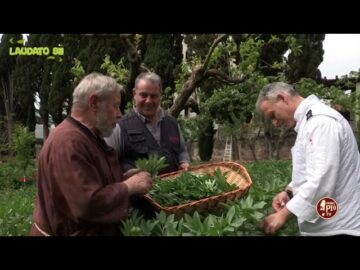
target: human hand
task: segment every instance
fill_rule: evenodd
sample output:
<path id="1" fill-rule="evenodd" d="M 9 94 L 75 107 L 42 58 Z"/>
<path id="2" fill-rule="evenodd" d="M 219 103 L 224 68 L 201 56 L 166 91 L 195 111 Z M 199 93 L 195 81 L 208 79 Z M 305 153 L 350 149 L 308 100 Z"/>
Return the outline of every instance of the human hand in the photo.
<path id="1" fill-rule="evenodd" d="M 261 224 L 261 228 L 263 229 L 266 234 L 270 234 L 272 235 L 276 233 L 285 223 L 287 219 L 286 220 L 286 215 L 283 214 L 281 210 L 280 212 L 274 213 L 268 216 L 263 220 Z"/>
<path id="2" fill-rule="evenodd" d="M 124 182 L 127 186 L 129 195 L 139 194 L 142 195 L 146 193 L 151 189 L 153 185 L 153 181 L 149 173 L 144 171 L 141 171 L 131 176 Z"/>
<path id="3" fill-rule="evenodd" d="M 295 215 L 291 212 L 289 210 L 285 205 L 281 210 L 275 213 L 269 215 L 262 221 L 261 226 L 265 233 L 270 234 L 274 234 L 284 225 L 287 220 L 294 216 Z"/>
<path id="4" fill-rule="evenodd" d="M 130 169 L 123 174 L 125 180 L 126 179 L 127 179 L 132 176 L 140 172 L 141 170 L 142 169 L 134 168 L 132 169 Z"/>
<path id="5" fill-rule="evenodd" d="M 279 193 L 274 197 L 272 204 L 272 206 L 276 212 L 277 212 L 284 208 L 286 204 L 289 200 L 289 198 L 286 192 L 284 191 L 283 191 Z"/>
<path id="6" fill-rule="evenodd" d="M 266 234 L 270 234 L 272 235 L 276 233 L 276 232 L 282 225 L 278 217 L 277 213 L 275 213 L 268 216 L 263 220 L 261 224 L 261 228 Z"/>
<path id="7" fill-rule="evenodd" d="M 190 168 L 190 164 L 186 162 L 184 162 L 180 164 L 179 167 L 180 170 L 184 170 L 188 171 Z"/>

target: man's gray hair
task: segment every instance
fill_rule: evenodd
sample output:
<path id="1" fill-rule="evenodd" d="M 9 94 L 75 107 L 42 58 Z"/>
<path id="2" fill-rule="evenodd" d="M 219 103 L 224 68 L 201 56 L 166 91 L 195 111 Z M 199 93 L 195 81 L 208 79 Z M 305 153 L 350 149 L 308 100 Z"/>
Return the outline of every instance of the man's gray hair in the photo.
<path id="1" fill-rule="evenodd" d="M 77 109 L 84 110 L 86 109 L 89 99 L 92 94 L 96 94 L 100 99 L 100 100 L 104 100 L 113 94 L 116 93 L 120 94 L 124 92 L 123 86 L 117 83 L 115 79 L 111 77 L 101 74 L 102 73 L 93 72 L 84 77 L 74 90 L 73 95 L 73 108 L 76 107 Z"/>
<path id="2" fill-rule="evenodd" d="M 292 96 L 298 96 L 298 93 L 292 85 L 282 82 L 275 82 L 266 85 L 262 88 L 259 94 L 256 104 L 256 108 L 257 112 L 262 113 L 260 108 L 260 104 L 264 101 L 267 100 L 274 101 L 277 99 L 277 95 L 282 92 L 284 92 Z"/>
<path id="3" fill-rule="evenodd" d="M 135 87 L 134 85 L 135 90 L 137 88 L 139 83 L 141 80 L 145 80 L 150 82 L 154 84 L 158 84 L 160 88 L 160 92 L 162 92 L 162 82 L 160 76 L 155 73 L 151 72 L 141 72 L 137 77 L 135 81 Z"/>

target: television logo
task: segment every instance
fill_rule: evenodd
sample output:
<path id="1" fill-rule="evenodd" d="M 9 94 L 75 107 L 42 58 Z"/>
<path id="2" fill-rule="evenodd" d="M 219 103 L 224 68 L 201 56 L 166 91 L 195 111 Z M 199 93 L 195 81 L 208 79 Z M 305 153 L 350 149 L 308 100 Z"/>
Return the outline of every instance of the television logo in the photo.
<path id="1" fill-rule="evenodd" d="M 316 207 L 317 212 L 320 217 L 324 219 L 329 219 L 335 216 L 338 210 L 338 206 L 337 202 L 333 199 L 329 197 L 325 197 L 321 199 L 320 199 L 317 204 Z"/>
<path id="2" fill-rule="evenodd" d="M 9 42 L 14 45 L 15 45 L 19 44 L 24 46 L 20 47 L 9 47 L 9 55 L 12 56 L 16 56 L 20 55 L 24 56 L 47 56 L 46 60 L 47 59 L 50 60 L 54 60 L 60 62 L 64 61 L 63 60 L 64 51 L 64 47 L 63 47 L 59 45 L 59 47 L 24 47 L 25 42 L 23 39 L 15 41 L 14 41 L 12 37 Z"/>

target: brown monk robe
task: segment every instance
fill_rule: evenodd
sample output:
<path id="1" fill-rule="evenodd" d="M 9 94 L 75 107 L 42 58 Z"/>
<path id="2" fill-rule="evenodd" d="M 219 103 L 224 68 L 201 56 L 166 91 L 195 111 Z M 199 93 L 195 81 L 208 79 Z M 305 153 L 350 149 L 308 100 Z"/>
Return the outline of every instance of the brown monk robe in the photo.
<path id="1" fill-rule="evenodd" d="M 123 177 L 116 153 L 114 149 L 106 145 L 103 139 L 96 136 L 89 129 L 69 116 L 51 133 L 46 142 L 39 157 L 38 170 L 38 193 L 36 199 L 36 207 L 34 213 L 34 224 L 31 231 L 31 235 L 38 236 L 47 234 L 56 236 L 105 235 L 121 235 L 120 227 L 120 221 L 127 216 L 129 199 L 127 186 L 122 182 Z"/>

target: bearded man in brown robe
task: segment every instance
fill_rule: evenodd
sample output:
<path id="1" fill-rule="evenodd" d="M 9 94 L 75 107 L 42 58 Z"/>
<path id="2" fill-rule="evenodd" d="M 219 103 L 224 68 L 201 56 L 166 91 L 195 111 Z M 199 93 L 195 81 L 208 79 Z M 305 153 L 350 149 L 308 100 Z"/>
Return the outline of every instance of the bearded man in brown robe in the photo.
<path id="1" fill-rule="evenodd" d="M 34 213 L 34 223 L 31 230 L 31 236 L 74 236 L 87 235 L 91 236 L 104 235 L 121 235 L 120 226 L 121 220 L 127 217 L 129 208 L 129 199 L 131 195 L 141 195 L 147 193 L 152 185 L 152 180 L 147 172 L 139 172 L 125 179 L 118 161 L 116 151 L 105 143 L 102 138 L 110 135 L 121 115 L 119 108 L 121 100 L 122 87 L 113 78 L 97 73 L 91 73 L 84 78 L 74 90 L 71 116 L 69 116 L 53 130 L 43 146 L 38 159 L 38 175 L 36 203 Z"/>

